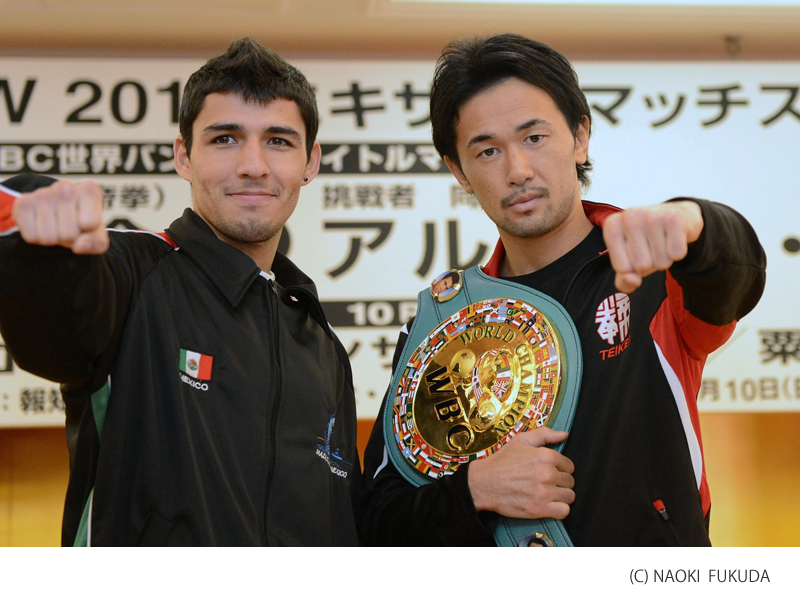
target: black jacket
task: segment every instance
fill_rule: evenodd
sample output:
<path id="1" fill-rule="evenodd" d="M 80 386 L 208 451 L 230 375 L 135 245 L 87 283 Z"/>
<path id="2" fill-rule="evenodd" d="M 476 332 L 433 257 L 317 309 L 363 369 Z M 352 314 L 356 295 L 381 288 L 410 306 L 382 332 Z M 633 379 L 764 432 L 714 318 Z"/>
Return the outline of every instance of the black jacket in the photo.
<path id="1" fill-rule="evenodd" d="M 110 231 L 111 247 L 103 256 L 76 256 L 66 249 L 26 245 L 17 232 L 0 237 L 0 332 L 19 367 L 60 383 L 66 406 L 71 469 L 63 526 L 63 544 L 124 545 L 356 545 L 354 506 L 359 492 L 360 470 L 356 448 L 356 418 L 352 378 L 346 352 L 327 324 L 312 281 L 280 254 L 272 266 L 277 282 L 267 279 L 250 257 L 218 239 L 200 217 L 188 209 L 163 235 Z M 18 176 L 5 184 L 16 189 L 49 183 Z M 185 351 L 194 352 L 195 363 L 188 368 Z"/>
<path id="2" fill-rule="evenodd" d="M 564 452 L 575 464 L 575 501 L 564 524 L 575 546 L 633 545 L 709 545 L 707 518 L 711 504 L 703 460 L 696 400 L 706 356 L 729 338 L 737 320 L 752 310 L 761 295 L 765 281 L 766 258 L 753 229 L 740 215 L 726 206 L 698 200 L 705 221 L 701 238 L 690 246 L 689 255 L 668 271 L 646 277 L 641 287 L 629 295 L 619 294 L 614 285 L 615 275 L 606 252 L 587 261 L 575 275 L 562 302 L 574 321 L 581 338 L 584 372 L 576 414 Z M 491 529 L 492 513 L 476 513 L 467 482 L 468 467 L 424 487 L 414 488 L 386 461 L 382 423 L 378 418 L 365 454 L 365 508 L 361 526 L 365 544 L 424 545 L 492 545 Z M 625 332 L 600 331 L 602 315 L 616 305 L 630 310 Z M 597 226 L 616 208 L 585 202 L 584 210 Z M 505 249 L 499 244 L 484 273 L 497 277 Z M 408 336 L 404 332 L 400 337 L 396 360 Z"/>

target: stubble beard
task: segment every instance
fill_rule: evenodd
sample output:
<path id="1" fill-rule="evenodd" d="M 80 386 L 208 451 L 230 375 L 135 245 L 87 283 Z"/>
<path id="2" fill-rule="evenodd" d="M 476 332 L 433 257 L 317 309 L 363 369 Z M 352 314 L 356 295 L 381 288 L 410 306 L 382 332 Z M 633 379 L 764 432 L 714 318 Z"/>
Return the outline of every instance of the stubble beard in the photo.
<path id="1" fill-rule="evenodd" d="M 214 225 L 219 232 L 228 238 L 238 242 L 252 244 L 266 243 L 281 231 L 283 224 L 279 224 L 271 221 L 265 222 L 256 218 L 242 220 L 224 219 L 217 221 Z"/>
<path id="2" fill-rule="evenodd" d="M 285 223 L 272 220 L 266 220 L 257 214 L 258 209 L 254 206 L 251 211 L 255 213 L 251 217 L 233 218 L 224 216 L 220 210 L 213 211 L 213 214 L 200 215 L 217 233 L 232 242 L 248 244 L 262 244 L 268 242 L 276 236 L 280 234 Z M 223 202 L 212 200 L 208 188 L 205 188 L 205 196 L 211 209 L 213 204 L 216 209 L 223 206 Z M 270 190 L 269 192 L 279 198 L 278 202 L 283 202 L 287 199 L 284 194 L 285 190 Z M 253 189 L 263 189 L 256 185 L 240 186 Z M 223 189 L 220 194 L 223 198 L 229 190 Z M 193 186 L 192 192 L 194 196 L 195 191 Z"/>
<path id="3" fill-rule="evenodd" d="M 523 188 L 502 199 L 500 203 L 502 211 L 500 221 L 495 223 L 497 227 L 513 236 L 521 238 L 534 238 L 542 236 L 554 230 L 567 219 L 572 210 L 572 200 L 562 199 L 557 204 L 549 201 L 551 196 L 549 188 L 536 186 Z M 532 210 L 510 218 L 506 211 L 518 197 L 531 192 L 539 194 L 541 200 L 545 202 L 538 215 Z"/>

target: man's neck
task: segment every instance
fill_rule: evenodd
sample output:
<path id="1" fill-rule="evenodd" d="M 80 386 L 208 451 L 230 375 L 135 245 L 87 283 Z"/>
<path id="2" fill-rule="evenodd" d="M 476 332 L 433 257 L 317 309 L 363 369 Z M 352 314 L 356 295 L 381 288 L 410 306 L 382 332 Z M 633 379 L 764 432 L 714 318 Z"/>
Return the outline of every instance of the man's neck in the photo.
<path id="1" fill-rule="evenodd" d="M 506 254 L 500 266 L 500 275 L 507 277 L 519 276 L 534 272 L 547 266 L 567 253 L 578 245 L 589 233 L 593 226 L 582 210 L 571 213 L 566 220 L 553 230 L 541 236 L 529 238 L 523 238 L 511 235 L 501 230 L 499 232 Z"/>

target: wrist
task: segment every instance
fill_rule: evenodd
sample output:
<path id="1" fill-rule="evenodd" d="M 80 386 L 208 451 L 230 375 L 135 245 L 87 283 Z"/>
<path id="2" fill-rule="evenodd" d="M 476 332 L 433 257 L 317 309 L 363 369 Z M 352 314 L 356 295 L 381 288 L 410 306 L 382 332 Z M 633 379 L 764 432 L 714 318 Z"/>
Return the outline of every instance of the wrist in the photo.
<path id="1" fill-rule="evenodd" d="M 467 479 L 468 486 L 475 509 L 479 512 L 488 510 L 492 510 L 488 496 L 482 491 L 485 489 L 484 480 L 484 466 L 481 460 L 475 460 L 468 464 Z"/>

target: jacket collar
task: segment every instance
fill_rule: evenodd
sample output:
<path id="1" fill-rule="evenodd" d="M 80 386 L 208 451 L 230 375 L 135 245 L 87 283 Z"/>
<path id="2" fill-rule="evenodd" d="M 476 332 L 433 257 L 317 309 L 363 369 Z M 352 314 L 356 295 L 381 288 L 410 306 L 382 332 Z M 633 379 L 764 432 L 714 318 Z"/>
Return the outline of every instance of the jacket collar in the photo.
<path id="1" fill-rule="evenodd" d="M 608 216 L 622 209 L 609 205 L 583 201 L 581 202 L 585 213 L 592 224 L 601 227 Z M 500 277 L 500 267 L 506 254 L 503 244 L 500 238 L 490 259 L 482 269 L 485 274 L 496 278 Z"/>
<path id="2" fill-rule="evenodd" d="M 261 272 L 255 261 L 239 250 L 219 239 L 201 217 L 188 207 L 181 217 L 172 223 L 166 232 L 166 236 L 179 248 L 205 273 L 233 307 L 238 306 L 249 288 L 258 277 Z M 327 325 L 318 298 L 316 288 L 312 280 L 284 255 L 276 253 L 272 267 L 276 280 L 282 287 L 296 295 L 327 330 Z"/>
<path id="3" fill-rule="evenodd" d="M 219 239 L 205 222 L 192 210 L 187 208 L 181 217 L 171 224 L 166 233 L 172 240 L 211 280 L 232 306 L 238 306 L 250 285 L 255 281 L 261 271 L 252 259 L 237 249 Z"/>
<path id="4" fill-rule="evenodd" d="M 314 282 L 291 261 L 284 254 L 276 253 L 272 266 L 272 270 L 278 283 L 291 295 L 292 299 L 299 301 L 326 332 L 329 337 L 333 337 L 316 290 Z"/>

